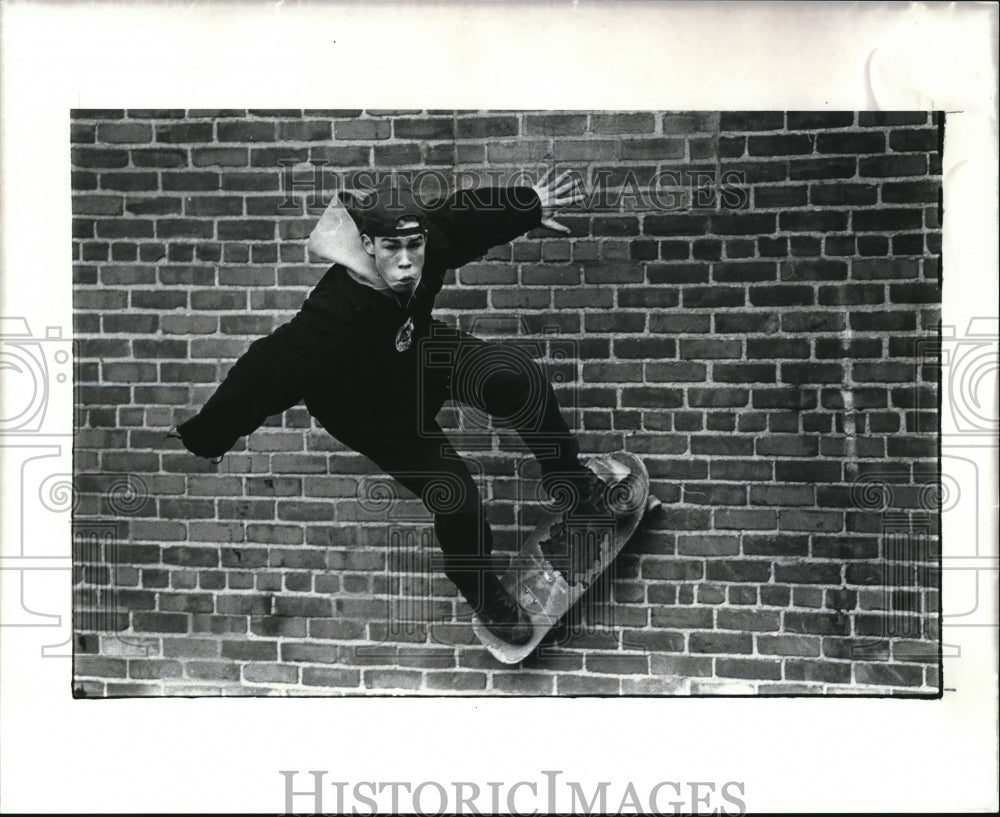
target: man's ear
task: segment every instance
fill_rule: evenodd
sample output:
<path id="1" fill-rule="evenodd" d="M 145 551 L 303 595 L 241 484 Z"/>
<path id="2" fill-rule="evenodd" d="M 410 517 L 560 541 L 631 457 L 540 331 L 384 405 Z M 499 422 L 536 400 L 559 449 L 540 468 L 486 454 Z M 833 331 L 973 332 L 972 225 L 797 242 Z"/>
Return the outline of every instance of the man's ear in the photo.
<path id="1" fill-rule="evenodd" d="M 362 232 L 361 237 L 362 245 L 366 253 L 374 257 L 375 253 L 375 247 L 372 238 L 368 235 Z"/>

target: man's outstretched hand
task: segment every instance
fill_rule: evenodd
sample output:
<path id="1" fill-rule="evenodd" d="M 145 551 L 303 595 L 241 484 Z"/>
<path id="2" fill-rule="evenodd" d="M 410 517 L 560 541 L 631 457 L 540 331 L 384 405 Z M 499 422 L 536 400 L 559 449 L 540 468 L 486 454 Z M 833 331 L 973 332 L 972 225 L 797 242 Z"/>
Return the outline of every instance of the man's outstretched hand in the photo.
<path id="1" fill-rule="evenodd" d="M 554 169 L 550 167 L 539 181 L 532 186 L 539 198 L 542 209 L 542 215 L 541 226 L 561 233 L 570 234 L 570 229 L 557 221 L 554 216 L 557 209 L 583 200 L 584 196 L 577 188 L 575 180 L 569 170 L 564 172 L 554 179 Z"/>

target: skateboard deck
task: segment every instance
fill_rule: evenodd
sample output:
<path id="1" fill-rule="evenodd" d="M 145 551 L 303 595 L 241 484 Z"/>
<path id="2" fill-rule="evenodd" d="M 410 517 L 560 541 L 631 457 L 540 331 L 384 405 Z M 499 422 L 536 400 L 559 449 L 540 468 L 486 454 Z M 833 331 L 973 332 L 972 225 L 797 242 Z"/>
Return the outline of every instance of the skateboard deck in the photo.
<path id="1" fill-rule="evenodd" d="M 547 511 L 501 578 L 501 582 L 530 617 L 533 627 L 533 636 L 528 642 L 518 645 L 511 644 L 492 634 L 473 616 L 473 631 L 491 654 L 503 663 L 515 664 L 531 654 L 543 639 L 603 573 L 630 539 L 646 516 L 660 507 L 660 501 L 649 495 L 649 474 L 643 462 L 633 454 L 621 452 L 592 458 L 587 464 L 606 485 L 606 496 L 617 512 L 612 516 L 567 520 L 562 512 Z M 630 474 L 635 477 L 627 489 L 621 481 Z"/>

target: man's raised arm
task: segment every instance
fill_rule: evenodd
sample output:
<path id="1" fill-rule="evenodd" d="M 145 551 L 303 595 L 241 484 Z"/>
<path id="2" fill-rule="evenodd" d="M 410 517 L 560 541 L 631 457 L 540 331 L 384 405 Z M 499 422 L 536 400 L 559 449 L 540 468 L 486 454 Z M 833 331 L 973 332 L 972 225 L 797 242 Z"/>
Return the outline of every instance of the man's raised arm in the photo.
<path id="1" fill-rule="evenodd" d="M 445 268 L 456 268 L 484 255 L 491 247 L 506 243 L 538 226 L 569 234 L 569 229 L 554 219 L 555 209 L 583 200 L 583 196 L 575 190 L 575 182 L 568 171 L 555 179 L 551 168 L 532 186 L 489 187 L 458 191 L 430 211 L 435 234 L 428 251 L 438 253 L 437 258 Z"/>

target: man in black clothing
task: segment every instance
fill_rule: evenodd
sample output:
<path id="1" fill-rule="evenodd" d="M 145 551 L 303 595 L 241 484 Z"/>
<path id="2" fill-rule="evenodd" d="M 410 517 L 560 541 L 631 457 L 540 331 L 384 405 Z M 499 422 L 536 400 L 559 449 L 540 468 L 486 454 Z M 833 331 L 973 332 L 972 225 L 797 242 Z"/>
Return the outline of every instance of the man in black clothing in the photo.
<path id="1" fill-rule="evenodd" d="M 537 363 L 511 347 L 483 341 L 432 318 L 431 310 L 446 273 L 538 226 L 569 232 L 552 218 L 556 208 L 581 200 L 566 174 L 555 180 L 550 170 L 536 185 L 469 189 L 433 203 L 419 202 L 405 179 L 388 175 L 366 196 L 347 197 L 347 207 L 334 198 L 310 238 L 310 251 L 334 262 L 293 319 L 250 346 L 200 412 L 176 429 L 185 447 L 201 457 L 219 457 L 268 418 L 303 400 L 310 414 L 334 437 L 367 457 L 421 499 L 434 516 L 435 531 L 444 555 L 444 569 L 489 631 L 515 644 L 531 638 L 530 620 L 502 585 L 491 566 L 492 536 L 474 480 L 434 418 L 447 398 L 472 406 L 513 427 L 538 460 L 547 489 L 569 493 L 583 509 L 600 509 L 603 484 L 578 462 L 578 444 L 560 414 L 555 394 Z"/>

